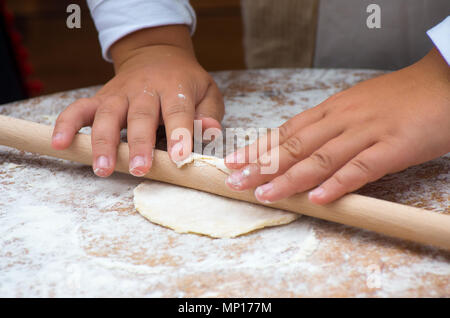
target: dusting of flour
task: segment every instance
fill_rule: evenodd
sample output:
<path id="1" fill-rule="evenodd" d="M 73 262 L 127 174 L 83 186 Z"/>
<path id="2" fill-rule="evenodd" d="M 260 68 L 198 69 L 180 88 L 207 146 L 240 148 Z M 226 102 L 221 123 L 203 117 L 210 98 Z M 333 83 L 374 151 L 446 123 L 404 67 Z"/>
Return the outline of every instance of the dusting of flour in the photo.
<path id="1" fill-rule="evenodd" d="M 142 180 L 128 175 L 116 174 L 107 179 L 94 177 L 91 168 L 67 161 L 24 153 L 0 146 L 0 297 L 7 297 L 115 297 L 151 296 L 192 297 L 348 296 L 450 296 L 450 261 L 447 255 L 433 249 L 408 249 L 383 237 L 360 230 L 304 217 L 283 227 L 271 228 L 233 239 L 216 240 L 195 235 L 177 233 L 150 223 L 138 214 L 133 208 L 133 190 Z M 356 70 L 282 70 L 227 72 L 214 75 L 224 95 L 228 111 L 223 122 L 225 127 L 275 127 L 299 112 L 315 105 L 334 93 L 368 77 L 376 72 Z M 448 155 L 429 163 L 385 179 L 371 186 L 377 196 L 423 207 L 444 213 L 448 213 L 448 203 L 439 199 L 448 197 L 448 169 L 450 160 Z M 60 111 L 78 98 L 92 96 L 98 87 L 55 95 L 0 107 L 0 114 L 52 125 Z M 379 287 L 368 286 L 369 277 L 379 282 Z M 392 194 L 391 189 L 406 189 Z M 90 133 L 90 128 L 84 128 L 83 133 Z"/>

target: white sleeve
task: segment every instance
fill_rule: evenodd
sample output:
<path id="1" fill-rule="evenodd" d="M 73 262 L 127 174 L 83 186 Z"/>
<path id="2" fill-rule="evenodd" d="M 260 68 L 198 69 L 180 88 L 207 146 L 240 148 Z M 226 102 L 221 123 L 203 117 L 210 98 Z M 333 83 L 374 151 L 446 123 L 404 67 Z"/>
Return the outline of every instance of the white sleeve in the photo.
<path id="1" fill-rule="evenodd" d="M 146 28 L 166 25 L 179 24 L 183 24 L 188 25 L 192 35 L 195 29 L 196 23 L 195 13 L 187 0 L 88 0 L 87 1 L 89 8 L 99 34 L 99 40 L 101 45 L 103 57 L 108 61 L 112 61 L 108 50 L 117 40 L 135 31 Z"/>
<path id="2" fill-rule="evenodd" d="M 427 31 L 428 36 L 430 37 L 434 44 L 448 64 L 450 65 L 450 16 L 446 16 L 448 17 L 434 27 Z"/>

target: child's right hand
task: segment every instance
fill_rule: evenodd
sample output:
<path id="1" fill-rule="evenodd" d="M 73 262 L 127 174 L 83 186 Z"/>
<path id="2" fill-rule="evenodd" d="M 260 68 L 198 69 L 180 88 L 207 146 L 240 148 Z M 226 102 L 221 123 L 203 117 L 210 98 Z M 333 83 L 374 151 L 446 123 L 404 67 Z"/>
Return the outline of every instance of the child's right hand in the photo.
<path id="1" fill-rule="evenodd" d="M 223 100 L 220 92 L 212 77 L 197 63 L 192 47 L 189 32 L 186 26 L 175 25 L 142 30 L 127 36 L 119 41 L 111 48 L 116 74 L 95 96 L 78 100 L 66 108 L 58 117 L 53 134 L 52 146 L 56 149 L 65 149 L 70 145 L 76 133 L 84 126 L 92 125 L 93 170 L 98 176 L 107 177 L 113 172 L 116 162 L 116 153 L 120 138 L 120 130 L 126 126 L 130 155 L 129 170 L 133 175 L 142 176 L 148 172 L 152 164 L 152 150 L 155 145 L 156 133 L 161 117 L 166 129 L 168 152 L 173 161 L 185 159 L 192 151 L 193 119 L 202 119 L 202 129 L 213 128 L 221 128 L 220 122 L 224 112 Z M 186 128 L 190 133 L 191 138 L 182 141 L 170 139 L 175 128 Z"/>

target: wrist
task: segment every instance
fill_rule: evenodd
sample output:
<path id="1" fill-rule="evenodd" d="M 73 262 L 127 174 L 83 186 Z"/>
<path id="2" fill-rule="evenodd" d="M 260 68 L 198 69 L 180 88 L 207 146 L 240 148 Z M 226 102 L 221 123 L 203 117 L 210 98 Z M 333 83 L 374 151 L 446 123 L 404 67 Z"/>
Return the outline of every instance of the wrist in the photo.
<path id="1" fill-rule="evenodd" d="M 417 67 L 422 73 L 424 77 L 429 77 L 429 80 L 437 80 L 441 82 L 446 86 L 448 86 L 450 81 L 450 68 L 445 60 L 437 49 L 433 48 L 429 53 L 416 63 Z"/>
<path id="2" fill-rule="evenodd" d="M 116 72 L 120 69 L 126 61 L 133 57 L 138 55 L 142 52 L 148 51 L 149 48 L 155 47 L 165 47 L 177 49 L 195 58 L 194 51 L 188 27 L 184 25 L 170 25 L 144 29 L 134 32 L 124 37 L 112 45 L 110 49 L 111 55 Z"/>

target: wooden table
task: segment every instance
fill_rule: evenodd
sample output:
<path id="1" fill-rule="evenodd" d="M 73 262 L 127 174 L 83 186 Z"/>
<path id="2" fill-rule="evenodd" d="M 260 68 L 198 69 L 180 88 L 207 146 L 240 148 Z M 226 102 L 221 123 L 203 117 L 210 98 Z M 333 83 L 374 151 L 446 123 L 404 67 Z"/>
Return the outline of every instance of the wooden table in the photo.
<path id="1" fill-rule="evenodd" d="M 213 297 L 356 296 L 371 297 L 400 296 L 404 297 L 421 296 L 450 297 L 450 252 L 389 238 L 363 230 L 306 217 L 286 226 L 266 229 L 235 239 L 215 239 L 194 235 L 182 235 L 148 222 L 134 210 L 131 191 L 142 180 L 118 173 L 107 179 L 97 178 L 88 166 L 0 147 L 0 296 L 138 296 Z M 275 127 L 296 114 L 319 103 L 329 96 L 358 82 L 380 74 L 376 71 L 354 70 L 274 70 L 260 71 L 232 71 L 213 74 L 224 94 L 227 110 L 223 123 L 225 127 Z M 450 155 L 435 160 L 386 177 L 361 189 L 361 194 L 450 214 L 449 197 Z M 77 98 L 92 96 L 99 87 L 92 87 L 0 106 L 0 114 L 51 124 L 62 109 Z"/>

